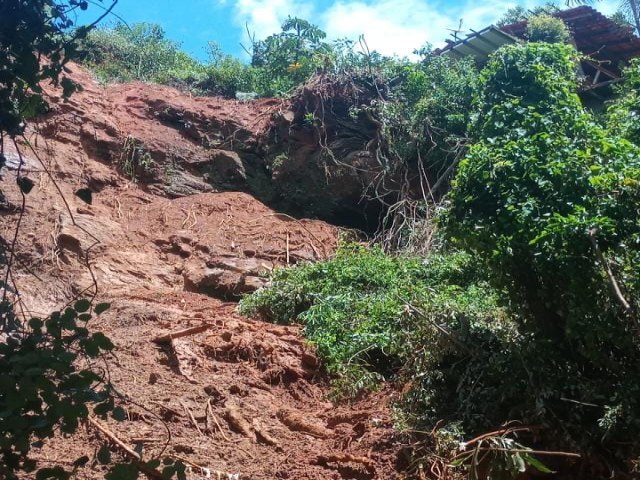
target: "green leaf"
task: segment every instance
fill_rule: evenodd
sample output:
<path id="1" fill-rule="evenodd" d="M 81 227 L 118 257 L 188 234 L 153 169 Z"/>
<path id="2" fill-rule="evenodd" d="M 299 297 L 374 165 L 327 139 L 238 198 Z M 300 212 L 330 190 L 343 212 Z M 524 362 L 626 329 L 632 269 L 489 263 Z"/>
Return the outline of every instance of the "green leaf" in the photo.
<path id="1" fill-rule="evenodd" d="M 527 453 L 524 457 L 524 458 L 527 464 L 542 473 L 549 474 L 555 473 L 541 462 L 541 461 L 534 457 L 528 454 Z"/>
<path id="2" fill-rule="evenodd" d="M 94 308 L 94 314 L 99 315 L 110 309 L 111 305 L 110 303 L 98 303 Z"/>
<path id="3" fill-rule="evenodd" d="M 159 459 L 153 459 L 155 460 L 150 460 L 150 461 L 146 463 L 146 466 L 151 469 L 157 469 L 161 464 L 161 460 Z"/>
<path id="4" fill-rule="evenodd" d="M 91 305 L 90 301 L 86 299 L 80 299 L 75 303 L 74 308 L 77 312 L 81 313 L 86 312 L 90 309 Z"/>
<path id="5" fill-rule="evenodd" d="M 86 455 L 79 458 L 73 462 L 73 466 L 76 468 L 82 467 L 88 463 L 90 459 L 89 456 Z"/>
<path id="6" fill-rule="evenodd" d="M 139 471 L 136 465 L 132 464 L 119 464 L 115 465 L 105 477 L 106 480 L 137 480 L 139 477 Z"/>
<path id="7" fill-rule="evenodd" d="M 115 407 L 112 413 L 113 418 L 117 421 L 121 422 L 127 420 L 127 415 L 125 410 L 121 407 Z"/>
<path id="8" fill-rule="evenodd" d="M 60 83 L 63 89 L 63 97 L 66 98 L 70 97 L 70 96 L 78 90 L 78 84 L 70 79 L 66 77 L 64 77 Z"/>
<path id="9" fill-rule="evenodd" d="M 92 191 L 88 188 L 82 188 L 77 190 L 76 189 L 75 195 L 88 204 L 91 205 L 93 200 L 93 195 Z"/>
<path id="10" fill-rule="evenodd" d="M 111 452 L 108 446 L 107 447 L 106 445 L 101 447 L 97 453 L 96 458 L 100 463 L 104 465 L 112 463 L 111 462 Z"/>
<path id="11" fill-rule="evenodd" d="M 33 181 L 27 177 L 18 177 L 17 180 L 17 184 L 22 192 L 25 194 L 29 194 L 33 189 L 35 185 Z"/>
<path id="12" fill-rule="evenodd" d="M 56 467 L 52 468 L 48 468 L 40 469 L 36 474 L 36 480 L 67 480 L 71 478 L 71 475 L 65 471 L 62 467 Z"/>

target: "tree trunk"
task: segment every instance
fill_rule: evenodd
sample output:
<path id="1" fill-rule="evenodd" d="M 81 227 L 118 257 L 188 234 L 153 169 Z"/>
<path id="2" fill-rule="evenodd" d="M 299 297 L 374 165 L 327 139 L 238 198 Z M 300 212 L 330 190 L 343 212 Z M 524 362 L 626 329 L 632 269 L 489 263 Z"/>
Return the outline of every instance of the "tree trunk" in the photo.
<path id="1" fill-rule="evenodd" d="M 638 34 L 640 34 L 640 17 L 639 6 L 637 0 L 628 0 L 628 3 L 633 15 L 634 23 L 637 35 Z"/>

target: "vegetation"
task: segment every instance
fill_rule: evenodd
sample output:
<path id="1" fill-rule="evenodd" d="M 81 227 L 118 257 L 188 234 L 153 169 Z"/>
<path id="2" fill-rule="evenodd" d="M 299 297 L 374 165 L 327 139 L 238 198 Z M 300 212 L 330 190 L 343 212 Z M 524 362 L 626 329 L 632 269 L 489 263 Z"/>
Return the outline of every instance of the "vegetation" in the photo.
<path id="1" fill-rule="evenodd" d="M 343 244 L 331 261 L 277 270 L 272 279 L 272 286 L 244 299 L 241 304 L 241 312 L 250 315 L 258 315 L 278 323 L 302 322 L 305 326 L 305 335 L 317 346 L 319 355 L 325 360 L 328 371 L 335 375 L 339 393 L 353 395 L 365 387 L 371 387 L 381 380 L 390 378 L 420 350 L 424 349 L 424 336 L 436 336 L 432 326 L 444 321 L 448 324 L 479 321 L 480 319 L 500 316 L 495 301 L 495 297 L 480 280 L 479 272 L 473 268 L 471 257 L 465 254 L 435 255 L 426 261 L 418 257 L 404 256 L 388 256 L 378 247 L 369 248 L 355 244 Z M 438 356 L 434 348 L 429 348 L 428 356 Z"/>
<path id="2" fill-rule="evenodd" d="M 618 98 L 610 104 L 608 111 L 607 126 L 610 131 L 616 133 L 639 146 L 640 146 L 640 97 L 639 93 L 640 83 L 640 62 L 636 58 L 625 71 L 625 81 L 618 90 Z"/>
<path id="3" fill-rule="evenodd" d="M 252 60 L 247 64 L 223 52 L 215 42 L 209 42 L 207 62 L 201 62 L 182 51 L 179 44 L 166 38 L 165 32 L 159 25 L 144 23 L 129 26 L 121 23 L 92 30 L 82 44 L 83 62 L 92 69 L 102 82 L 123 82 L 135 80 L 171 85 L 205 95 L 222 95 L 233 98 L 236 94 L 251 93 L 258 96 L 281 96 L 287 94 L 310 78 L 317 71 L 328 73 L 343 73 L 366 70 L 371 75 L 387 66 L 397 63 L 374 52 L 369 52 L 363 37 L 358 43 L 345 39 L 329 42 L 325 41 L 326 33 L 306 20 L 290 16 L 282 25 L 282 31 L 263 40 L 253 39 L 248 49 Z"/>
<path id="4" fill-rule="evenodd" d="M 584 432 L 593 430 L 587 438 L 607 438 L 611 441 L 632 441 L 630 435 L 638 426 L 637 384 L 638 348 L 637 326 L 639 220 L 638 216 L 640 149 L 604 130 L 585 112 L 576 94 L 575 53 L 568 45 L 531 44 L 525 47 L 504 47 L 483 72 L 484 87 L 480 97 L 480 116 L 477 124 L 482 140 L 473 146 L 460 167 L 449 197 L 450 207 L 445 217 L 446 233 L 454 244 L 486 260 L 494 285 L 510 293 L 512 309 L 518 313 L 521 332 L 534 335 L 527 347 L 535 352 L 528 364 L 532 399 L 545 385 L 547 394 L 521 414 L 551 422 L 560 422 L 570 441 L 584 447 Z M 593 407 L 579 409 L 562 405 L 563 399 L 577 399 Z M 555 362 L 564 366 L 554 374 L 546 369 Z M 534 362 L 535 355 L 544 354 L 545 363 Z"/>
<path id="5" fill-rule="evenodd" d="M 569 30 L 562 20 L 547 14 L 541 14 L 529 18 L 527 25 L 527 37 L 529 41 L 534 42 L 561 43 L 568 43 L 571 37 Z"/>
<path id="6" fill-rule="evenodd" d="M 240 312 L 280 323 L 301 322 L 341 396 L 351 396 L 390 380 L 404 387 L 397 420 L 414 431 L 433 431 L 431 440 L 447 437 L 447 464 L 467 469 L 471 478 L 478 478 L 478 452 L 485 451 L 490 464 L 486 478 L 512 478 L 530 468 L 549 472 L 520 441 L 544 449 L 581 453 L 584 466 L 623 478 L 631 477 L 633 459 L 640 458 L 640 311 L 640 62 L 634 61 L 602 120 L 585 110 L 578 95 L 577 56 L 565 23 L 550 15 L 551 4 L 531 12 L 518 8 L 508 11 L 501 23 L 528 20 L 528 42 L 500 48 L 481 71 L 473 60 L 432 56 L 427 46 L 420 62 L 386 58 L 367 49 L 365 39 L 329 42 L 320 28 L 300 18 L 287 18 L 280 32 L 252 43 L 250 65 L 225 54 L 212 42 L 206 64 L 188 56 L 154 24 L 71 30 L 70 11 L 87 8 L 87 2 L 15 1 L 0 5 L 0 31 L 13 32 L 0 38 L 0 72 L 0 133 L 19 140 L 27 118 L 46 109 L 40 83 L 51 80 L 67 97 L 77 88 L 64 74 L 65 63 L 76 56 L 76 42 L 82 40 L 85 61 L 104 82 L 136 80 L 174 85 L 211 95 L 286 95 L 317 73 L 356 95 L 339 104 L 352 125 L 365 118 L 377 131 L 367 147 L 381 167 L 373 189 L 386 208 L 379 245 L 343 244 L 331 260 L 274 271 L 270 286 L 242 300 Z M 109 306 L 81 300 L 43 320 L 19 321 L 7 299 L 9 274 L 3 286 L 0 362 L 0 473 L 6 479 L 37 468 L 27 457 L 33 440 L 50 437 L 56 427 L 71 433 L 90 414 L 123 417 L 106 382 L 93 371 L 91 360 L 113 347 L 103 335 L 89 332 L 86 323 Z M 119 166 L 132 180 L 154 166 L 144 148 L 132 138 L 126 141 Z M 325 126 L 318 110 L 302 112 L 305 128 L 319 130 Z M 137 466 L 114 466 L 111 478 L 137 478 Z M 37 478 L 70 478 L 62 469 L 40 469 Z M 289 160 L 285 151 L 273 155 L 272 169 L 281 170 Z M 26 196 L 34 183 L 19 174 L 17 183 Z M 485 438 L 470 452 L 464 439 Z M 180 466 L 168 465 L 167 476 L 184 474 Z M 524 425 L 516 443 L 512 421 Z M 3 256 L 9 270 L 13 259 Z M 428 225 L 428 238 L 419 225 Z"/>
<path id="7" fill-rule="evenodd" d="M 11 280 L 16 253 L 15 248 L 28 195 L 34 187 L 34 182 L 22 173 L 22 149 L 29 143 L 24 134 L 27 120 L 48 108 L 43 92 L 43 82 L 62 87 L 62 96 L 66 99 L 80 87 L 64 75 L 67 63 L 77 57 L 79 40 L 86 37 L 93 25 L 70 30 L 73 24 L 71 17 L 77 9 L 86 10 L 89 2 L 82 0 L 11 0 L 0 3 L 0 111 L 0 165 L 5 166 L 5 142 L 11 142 L 19 157 L 17 181 L 23 201 L 12 245 L 3 239 L 0 243 L 0 262 L 3 267 L 2 293 L 0 301 L 0 478 L 12 480 L 31 475 L 38 480 L 69 480 L 77 469 L 91 461 L 87 456 L 75 460 L 71 473 L 57 465 L 43 467 L 29 457 L 31 450 L 56 434 L 73 434 L 91 415 L 103 418 L 109 416 L 121 422 L 126 419 L 124 408 L 116 406 L 114 392 L 104 371 L 94 364 L 115 347 L 105 335 L 89 328 L 89 322 L 109 309 L 109 304 L 95 302 L 95 294 L 89 299 L 77 298 L 60 311 L 54 312 L 45 318 L 26 318 L 16 313 L 21 301 L 18 290 Z M 104 446 L 97 459 L 111 467 L 106 477 L 110 480 L 136 480 L 140 470 L 156 469 L 161 461 L 115 464 L 110 459 L 109 448 Z M 169 460 L 160 474 L 165 478 L 185 478 L 185 466 Z"/>
<path id="8" fill-rule="evenodd" d="M 409 384 L 401 404 L 404 420 L 415 429 L 432 429 L 435 423 L 458 440 L 481 434 L 513 420 L 545 427 L 534 436 L 544 448 L 582 452 L 590 465 L 608 464 L 615 473 L 629 472 L 628 461 L 640 453 L 635 433 L 640 426 L 638 320 L 640 240 L 640 150 L 637 146 L 637 62 L 628 71 L 629 82 L 609 110 L 608 125 L 602 126 L 582 105 L 577 93 L 576 51 L 566 43 L 535 43 L 507 46 L 495 53 L 480 76 L 441 70 L 428 63 L 407 69 L 402 94 L 406 105 L 427 105 L 423 118 L 443 127 L 443 134 L 473 142 L 441 207 L 438 247 L 422 258 L 387 255 L 377 248 L 343 247 L 331 261 L 275 272 L 271 286 L 242 301 L 242 311 L 281 322 L 300 321 L 343 393 L 371 386 L 385 377 Z M 539 16 L 546 40 L 560 40 L 563 31 Z M 516 474 L 528 462 L 520 458 L 519 468 L 495 459 L 502 473 Z M 475 109 L 471 114 L 462 107 L 472 103 Z M 436 74 L 438 81 L 432 85 L 427 76 Z"/>

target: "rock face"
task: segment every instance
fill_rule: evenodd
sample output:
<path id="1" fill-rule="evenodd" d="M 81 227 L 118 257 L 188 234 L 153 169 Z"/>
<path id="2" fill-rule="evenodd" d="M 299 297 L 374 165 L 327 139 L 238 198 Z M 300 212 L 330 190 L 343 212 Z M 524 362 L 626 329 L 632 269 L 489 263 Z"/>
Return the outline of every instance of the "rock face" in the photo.
<path id="1" fill-rule="evenodd" d="M 245 167 L 239 155 L 235 152 L 219 150 L 215 150 L 211 156 L 210 165 L 211 178 L 225 186 L 230 187 L 246 187 L 247 175 Z"/>
<path id="2" fill-rule="evenodd" d="M 50 115 L 41 121 L 41 132 L 70 146 L 79 147 L 91 157 L 115 168 L 126 177 L 159 195 L 175 198 L 214 191 L 245 191 L 273 208 L 298 216 L 317 218 L 370 230 L 376 227 L 381 205 L 375 194 L 363 195 L 369 191 L 381 194 L 380 173 L 385 171 L 384 189 L 394 188 L 393 176 L 384 162 L 385 147 L 381 139 L 381 124 L 363 109 L 355 116 L 352 109 L 370 104 L 378 95 L 373 87 L 335 84 L 320 76 L 308 84 L 289 101 L 267 99 L 245 102 L 219 98 L 193 98 L 164 86 L 141 84 L 113 85 L 103 89 L 93 85 L 66 102 L 58 102 Z M 89 183 L 96 191 L 112 183 L 113 179 L 94 173 Z M 74 67 L 73 75 L 84 85 L 92 82 L 80 68 Z"/>

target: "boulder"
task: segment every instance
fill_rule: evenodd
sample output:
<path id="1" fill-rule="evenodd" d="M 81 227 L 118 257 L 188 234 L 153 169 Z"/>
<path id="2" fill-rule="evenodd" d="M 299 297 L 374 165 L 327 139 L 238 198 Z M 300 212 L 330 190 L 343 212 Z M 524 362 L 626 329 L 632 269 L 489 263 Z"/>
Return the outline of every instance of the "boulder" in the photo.
<path id="1" fill-rule="evenodd" d="M 205 262 L 193 260 L 186 262 L 183 272 L 184 286 L 186 290 L 226 299 L 235 299 L 246 293 L 250 293 L 266 285 L 268 281 L 261 277 L 260 273 L 274 268 L 272 263 L 253 258 L 221 257 L 215 257 Z"/>

